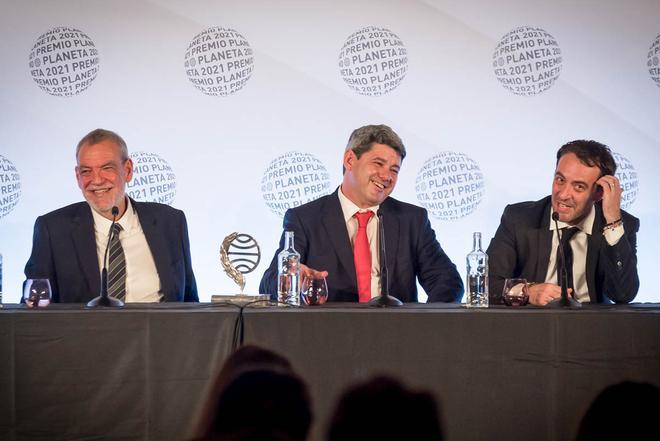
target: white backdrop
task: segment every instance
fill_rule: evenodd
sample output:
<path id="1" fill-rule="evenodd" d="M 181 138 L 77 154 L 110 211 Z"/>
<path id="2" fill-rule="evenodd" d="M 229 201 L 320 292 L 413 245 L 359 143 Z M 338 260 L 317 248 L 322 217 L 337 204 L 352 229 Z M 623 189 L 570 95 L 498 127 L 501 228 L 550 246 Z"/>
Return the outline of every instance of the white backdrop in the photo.
<path id="1" fill-rule="evenodd" d="M 660 293 L 653 282 L 655 250 L 660 249 L 657 171 L 660 167 L 660 5 L 657 0 L 546 2 L 469 0 L 465 1 L 151 1 L 1 1 L 0 27 L 0 252 L 4 257 L 4 302 L 18 302 L 36 216 L 82 199 L 74 179 L 75 145 L 84 134 L 97 127 L 113 129 L 124 137 L 139 169 L 129 191 L 139 200 L 161 200 L 187 212 L 193 261 L 202 301 L 209 301 L 211 294 L 236 292 L 236 287 L 221 271 L 217 252 L 224 236 L 235 231 L 254 235 L 264 254 L 259 267 L 247 277 L 246 291 L 253 293 L 278 243 L 283 208 L 334 190 L 341 178 L 341 154 L 351 130 L 364 124 L 386 123 L 400 133 L 408 150 L 394 197 L 428 207 L 438 239 L 463 274 L 473 231 L 482 231 L 487 247 L 506 203 L 542 198 L 550 191 L 556 149 L 566 141 L 581 138 L 596 139 L 611 146 L 620 162 L 627 209 L 641 219 L 638 250 L 641 287 L 637 301 L 660 301 Z"/>

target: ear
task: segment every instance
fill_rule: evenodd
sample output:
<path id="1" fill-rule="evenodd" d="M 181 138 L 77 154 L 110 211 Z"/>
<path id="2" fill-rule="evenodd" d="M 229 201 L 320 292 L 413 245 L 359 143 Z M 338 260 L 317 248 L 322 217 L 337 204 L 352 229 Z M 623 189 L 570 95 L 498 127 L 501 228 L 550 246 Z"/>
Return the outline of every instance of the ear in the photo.
<path id="1" fill-rule="evenodd" d="M 75 166 L 75 173 L 76 179 L 78 186 L 81 190 L 83 189 L 83 185 L 82 184 L 78 166 Z"/>
<path id="2" fill-rule="evenodd" d="M 357 158 L 355 154 L 351 149 L 345 151 L 343 159 L 343 165 L 346 170 L 351 170 L 355 161 Z"/>
<path id="3" fill-rule="evenodd" d="M 124 164 L 124 167 L 126 175 L 126 182 L 127 182 L 131 181 L 133 173 L 133 164 L 132 159 L 128 158 Z"/>

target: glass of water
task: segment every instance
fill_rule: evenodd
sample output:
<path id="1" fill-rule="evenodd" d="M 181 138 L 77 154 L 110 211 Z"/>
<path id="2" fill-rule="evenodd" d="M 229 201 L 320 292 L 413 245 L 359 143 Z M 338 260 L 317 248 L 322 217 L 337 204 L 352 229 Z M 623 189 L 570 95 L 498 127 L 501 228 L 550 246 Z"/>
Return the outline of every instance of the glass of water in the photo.
<path id="1" fill-rule="evenodd" d="M 51 287 L 48 279 L 27 279 L 24 286 L 23 298 L 26 305 L 30 308 L 45 307 L 49 305 L 51 300 Z"/>
<path id="2" fill-rule="evenodd" d="M 527 304 L 529 300 L 528 287 L 527 280 L 522 278 L 506 278 L 502 295 L 505 304 L 509 306 L 523 306 Z"/>
<path id="3" fill-rule="evenodd" d="M 327 283 L 325 277 L 305 277 L 303 280 L 301 293 L 303 301 L 307 305 L 322 305 L 327 301 L 328 295 Z"/>

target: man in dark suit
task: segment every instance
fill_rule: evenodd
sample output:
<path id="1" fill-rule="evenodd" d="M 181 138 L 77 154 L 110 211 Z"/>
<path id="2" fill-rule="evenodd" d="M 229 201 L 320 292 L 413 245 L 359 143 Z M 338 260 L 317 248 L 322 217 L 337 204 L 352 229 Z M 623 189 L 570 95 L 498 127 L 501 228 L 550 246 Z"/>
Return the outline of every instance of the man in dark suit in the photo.
<path id="1" fill-rule="evenodd" d="M 183 212 L 162 204 L 136 202 L 126 196 L 125 187 L 132 177 L 133 166 L 123 139 L 116 133 L 98 128 L 85 136 L 78 145 L 76 154 L 77 164 L 75 169 L 77 181 L 86 201 L 70 205 L 37 218 L 35 223 L 32 252 L 25 268 L 26 278 L 49 278 L 54 302 L 86 302 L 99 295 L 100 274 L 108 241 L 110 227 L 114 217 L 120 226 L 110 248 L 108 284 L 114 289 L 109 294 L 127 302 L 198 301 L 197 287 L 192 269 L 186 220 Z M 117 207 L 118 213 L 113 216 L 113 207 Z"/>
<path id="2" fill-rule="evenodd" d="M 379 257 L 377 212 L 382 213 L 389 271 L 390 294 L 405 302 L 417 302 L 416 277 L 428 295 L 428 302 L 456 302 L 462 298 L 463 284 L 455 266 L 441 248 L 431 227 L 426 210 L 389 197 L 395 186 L 402 161 L 406 154 L 404 145 L 398 135 L 385 125 L 360 127 L 351 134 L 343 158 L 344 175 L 341 186 L 332 194 L 287 211 L 283 221 L 284 231 L 294 231 L 295 248 L 301 255 L 301 276 L 321 275 L 327 277 L 329 301 L 356 301 L 365 302 L 381 293 L 380 281 L 381 265 Z M 260 292 L 276 297 L 278 273 L 277 255 L 284 245 L 284 234 L 277 252 L 261 281 Z"/>
<path id="3" fill-rule="evenodd" d="M 620 208 L 622 189 L 615 175 L 616 165 L 608 147 L 595 141 L 576 140 L 559 148 L 551 195 L 535 202 L 525 202 L 506 206 L 500 224 L 487 250 L 489 258 L 489 289 L 492 301 L 499 303 L 505 278 L 524 278 L 531 282 L 529 289 L 530 303 L 537 305 L 545 305 L 562 295 L 558 279 L 559 242 L 552 218 L 553 211 L 559 214 L 558 226 L 563 232 L 563 240 L 569 238 L 564 250 L 570 252 L 572 263 L 567 269 L 570 294 L 580 302 L 603 303 L 626 303 L 633 300 L 639 288 L 636 253 L 636 236 L 640 221 Z"/>

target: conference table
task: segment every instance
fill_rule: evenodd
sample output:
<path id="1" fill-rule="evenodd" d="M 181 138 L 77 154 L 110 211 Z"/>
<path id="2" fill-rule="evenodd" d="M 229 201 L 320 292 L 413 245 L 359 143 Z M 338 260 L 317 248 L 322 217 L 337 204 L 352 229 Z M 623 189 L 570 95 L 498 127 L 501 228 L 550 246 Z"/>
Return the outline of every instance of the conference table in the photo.
<path id="1" fill-rule="evenodd" d="M 314 437 L 321 441 L 338 396 L 350 384 L 380 374 L 395 376 L 411 387 L 430 390 L 439 402 L 447 440 L 572 440 L 579 421 L 596 394 L 606 386 L 625 380 L 649 382 L 660 386 L 660 304 L 587 305 L 579 309 L 512 308 L 500 306 L 475 311 L 456 304 L 409 304 L 396 308 L 372 308 L 363 305 L 329 304 L 316 307 L 291 308 L 259 305 L 198 304 L 129 305 L 120 309 L 88 309 L 83 305 L 53 305 L 34 311 L 19 304 L 0 307 L 0 440 L 183 440 L 210 383 L 225 358 L 240 344 L 253 343 L 285 354 L 309 385 L 314 407 Z M 384 418 L 397 418 L 395 410 L 382 409 Z"/>

